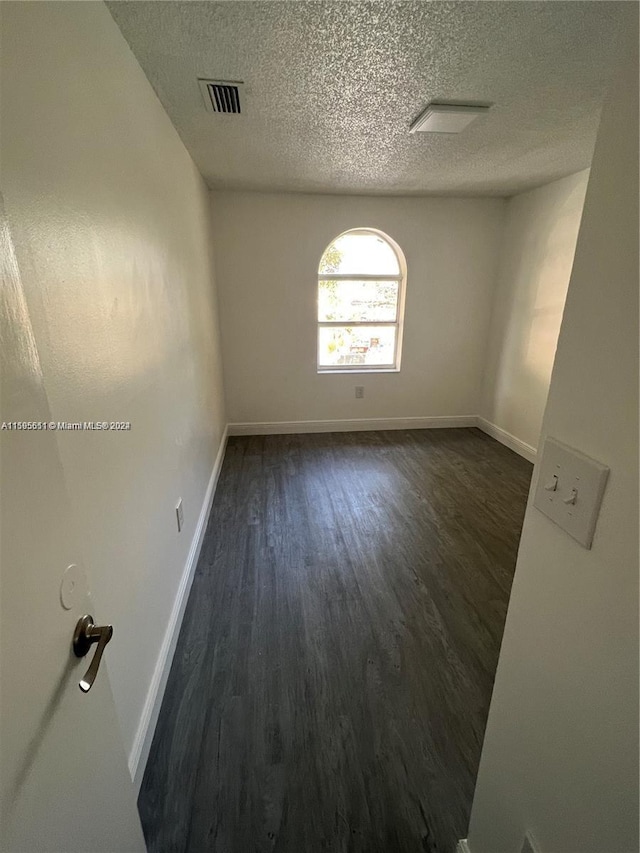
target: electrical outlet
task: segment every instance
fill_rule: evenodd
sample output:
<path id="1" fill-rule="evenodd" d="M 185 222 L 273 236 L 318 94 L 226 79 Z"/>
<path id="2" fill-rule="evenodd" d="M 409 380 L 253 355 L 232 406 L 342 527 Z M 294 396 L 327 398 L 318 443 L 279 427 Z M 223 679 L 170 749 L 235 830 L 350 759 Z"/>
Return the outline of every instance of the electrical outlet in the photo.
<path id="1" fill-rule="evenodd" d="M 521 853 L 541 853 L 540 849 L 534 839 L 530 832 L 526 832 L 524 840 L 521 849 Z"/>
<path id="2" fill-rule="evenodd" d="M 360 399 L 364 398 L 364 386 L 355 386 L 355 397 L 356 399 Z"/>
<path id="3" fill-rule="evenodd" d="M 176 506 L 176 513 L 178 532 L 182 531 L 184 521 L 183 504 L 181 497 Z"/>

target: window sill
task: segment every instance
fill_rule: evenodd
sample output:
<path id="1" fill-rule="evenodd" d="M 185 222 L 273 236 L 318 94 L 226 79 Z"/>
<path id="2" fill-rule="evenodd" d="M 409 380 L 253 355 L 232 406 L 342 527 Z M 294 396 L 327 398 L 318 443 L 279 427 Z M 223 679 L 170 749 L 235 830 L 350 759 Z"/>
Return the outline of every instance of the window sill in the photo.
<path id="1" fill-rule="evenodd" d="M 350 369 L 331 369 L 317 368 L 317 374 L 333 374 L 350 375 L 357 374 L 361 375 L 365 374 L 396 373 L 400 373 L 400 368 L 370 368 L 366 369 L 362 368 Z"/>

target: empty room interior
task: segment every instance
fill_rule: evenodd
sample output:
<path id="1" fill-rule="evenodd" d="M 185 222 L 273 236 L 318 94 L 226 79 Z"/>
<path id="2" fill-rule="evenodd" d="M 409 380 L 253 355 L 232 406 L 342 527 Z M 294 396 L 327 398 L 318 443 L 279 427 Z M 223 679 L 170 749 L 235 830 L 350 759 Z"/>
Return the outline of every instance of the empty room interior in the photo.
<path id="1" fill-rule="evenodd" d="M 0 693 L 1 852 L 14 853 L 637 853 L 639 848 L 638 719 L 638 4 L 634 2 L 549 2 L 281 0 L 230 2 L 17 2 L 0 3 L 2 271 Z"/>

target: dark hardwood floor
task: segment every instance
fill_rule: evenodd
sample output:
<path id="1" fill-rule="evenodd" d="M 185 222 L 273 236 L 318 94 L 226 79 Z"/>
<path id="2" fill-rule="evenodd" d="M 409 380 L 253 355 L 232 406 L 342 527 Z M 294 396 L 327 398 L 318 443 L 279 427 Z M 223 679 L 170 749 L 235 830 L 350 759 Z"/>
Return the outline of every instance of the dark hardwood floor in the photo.
<path id="1" fill-rule="evenodd" d="M 230 438 L 139 800 L 140 811 L 150 853 L 428 853 L 452 853 L 466 832 L 532 466 L 476 429 L 426 430 Z"/>

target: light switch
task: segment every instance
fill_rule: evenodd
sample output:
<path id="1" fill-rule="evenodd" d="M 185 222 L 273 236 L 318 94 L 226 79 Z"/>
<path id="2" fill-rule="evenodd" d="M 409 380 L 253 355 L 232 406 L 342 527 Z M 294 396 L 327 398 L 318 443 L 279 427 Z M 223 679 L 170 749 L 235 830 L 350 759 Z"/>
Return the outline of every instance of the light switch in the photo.
<path id="1" fill-rule="evenodd" d="M 543 447 L 539 476 L 533 505 L 562 528 L 585 548 L 590 549 L 609 470 L 607 466 L 552 438 L 547 438 Z"/>

